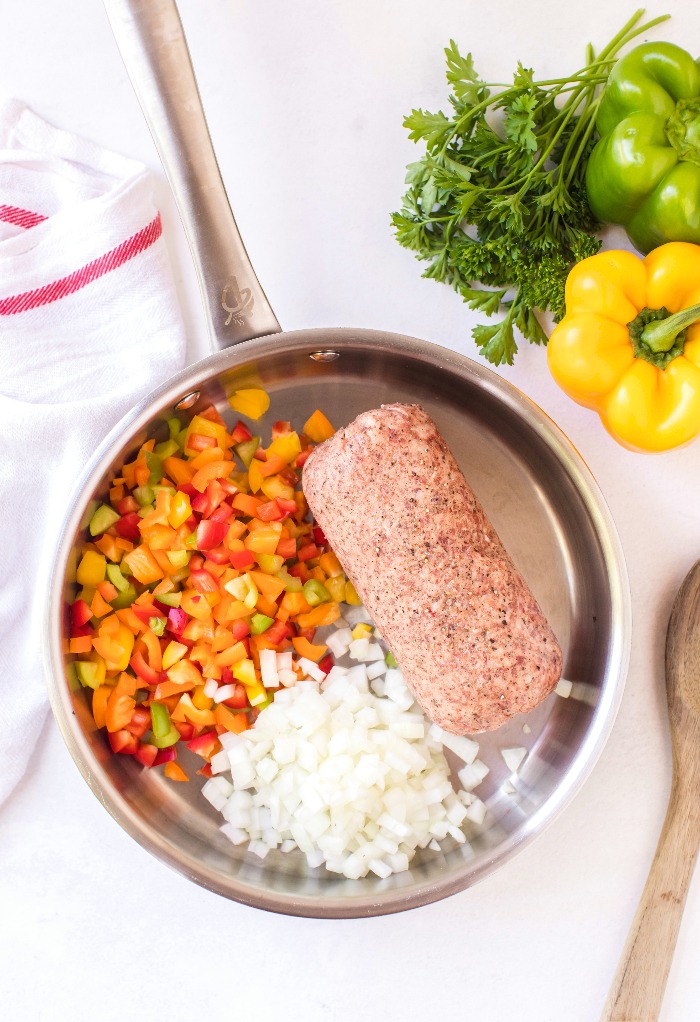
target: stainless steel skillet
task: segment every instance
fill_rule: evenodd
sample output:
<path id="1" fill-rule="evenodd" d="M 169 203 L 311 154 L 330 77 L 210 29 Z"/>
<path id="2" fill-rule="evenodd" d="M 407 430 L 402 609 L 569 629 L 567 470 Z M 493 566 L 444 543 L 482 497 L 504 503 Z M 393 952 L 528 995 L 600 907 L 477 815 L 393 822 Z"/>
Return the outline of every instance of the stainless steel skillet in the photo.
<path id="1" fill-rule="evenodd" d="M 346 328 L 281 332 L 238 236 L 210 141 L 174 0 L 104 0 L 117 40 L 155 139 L 183 219 L 200 280 L 214 354 L 180 373 L 132 410 L 102 444 L 78 484 L 56 553 L 46 628 L 46 661 L 52 707 L 69 750 L 93 791 L 121 826 L 154 855 L 196 882 L 231 899 L 278 912 L 319 917 L 349 917 L 393 912 L 431 902 L 471 885 L 498 867 L 545 827 L 567 803 L 589 773 L 609 733 L 621 697 L 630 645 L 630 601 L 624 562 L 612 520 L 592 476 L 564 435 L 530 400 L 491 371 L 445 349 L 407 336 Z M 114 756 L 94 726 L 84 695 L 70 689 L 62 652 L 64 600 L 74 592 L 75 551 L 91 502 L 104 497 L 117 467 L 149 436 L 161 437 L 167 418 L 213 404 L 230 419 L 227 394 L 252 383 L 262 384 L 272 397 L 269 421 L 286 418 L 300 424 L 319 405 L 339 426 L 366 409 L 388 401 L 420 402 L 434 416 L 495 525 L 538 598 L 564 648 L 566 677 L 574 684 L 568 700 L 554 695 L 526 718 L 516 718 L 498 732 L 481 738 L 481 756 L 492 769 L 479 790 L 489 809 L 483 825 L 473 827 L 468 844 L 419 853 L 409 871 L 390 878 L 350 881 L 306 866 L 303 855 L 270 853 L 263 861 L 230 844 L 218 831 L 220 819 L 199 794 L 197 782 L 177 786 L 125 756 Z M 529 754 L 517 777 L 509 778 L 499 750 L 512 745 L 526 745 Z"/>

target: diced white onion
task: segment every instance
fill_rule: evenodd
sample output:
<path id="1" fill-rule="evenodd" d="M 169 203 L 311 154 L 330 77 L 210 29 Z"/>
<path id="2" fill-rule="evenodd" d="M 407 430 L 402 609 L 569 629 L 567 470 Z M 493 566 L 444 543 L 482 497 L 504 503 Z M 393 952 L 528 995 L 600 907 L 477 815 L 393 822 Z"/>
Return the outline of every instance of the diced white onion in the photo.
<path id="1" fill-rule="evenodd" d="M 364 607 L 348 607 L 337 627 L 322 639 L 335 658 L 347 657 L 346 665 L 334 664 L 327 676 L 311 659 L 261 649 L 260 666 L 263 685 L 276 689 L 273 701 L 258 715 L 255 726 L 240 734 L 221 734 L 222 751 L 212 757 L 212 776 L 203 787 L 204 796 L 225 818 L 221 830 L 235 845 L 248 842 L 251 853 L 263 858 L 273 849 L 302 852 L 310 869 L 324 865 L 327 870 L 353 880 L 371 874 L 381 880 L 407 869 L 417 849 L 442 850 L 440 842 L 449 839 L 464 846 L 463 854 L 473 854 L 462 829 L 466 821 L 480 825 L 486 816 L 486 805 L 471 792 L 485 777 L 489 769 L 478 757 L 479 745 L 470 738 L 452 735 L 431 724 L 416 705 L 399 668 L 388 668 L 377 632 L 353 640 L 351 628 L 370 619 Z M 457 775 L 463 788 L 455 792 L 443 748 L 449 750 L 465 763 Z M 219 703 L 234 693 L 234 685 L 216 686 L 211 695 Z"/>
<path id="2" fill-rule="evenodd" d="M 501 754 L 505 762 L 507 767 L 511 773 L 516 773 L 527 754 L 527 749 L 524 747 L 513 747 L 501 749 Z"/>
<path id="3" fill-rule="evenodd" d="M 215 703 L 220 703 L 232 697 L 235 693 L 235 684 L 226 684 L 228 685 L 223 685 L 217 688 L 217 690 L 213 695 L 213 699 Z"/>
<path id="4" fill-rule="evenodd" d="M 278 654 L 273 650 L 263 648 L 260 652 L 260 664 L 261 678 L 263 685 L 267 688 L 277 688 L 279 684 L 277 661 Z"/>
<path id="5" fill-rule="evenodd" d="M 209 678 L 205 683 L 203 689 L 204 695 L 208 698 L 214 698 L 219 688 L 218 681 L 214 678 Z"/>
<path id="6" fill-rule="evenodd" d="M 464 736 L 460 736 L 452 734 L 444 730 L 436 724 L 432 724 L 430 728 L 431 735 L 445 747 L 449 749 L 460 759 L 465 763 L 470 764 L 474 762 L 479 751 L 479 747 L 478 743 Z"/>
<path id="7" fill-rule="evenodd" d="M 561 678 L 555 688 L 556 694 L 564 698 L 569 698 L 572 692 L 573 684 L 570 680 Z"/>

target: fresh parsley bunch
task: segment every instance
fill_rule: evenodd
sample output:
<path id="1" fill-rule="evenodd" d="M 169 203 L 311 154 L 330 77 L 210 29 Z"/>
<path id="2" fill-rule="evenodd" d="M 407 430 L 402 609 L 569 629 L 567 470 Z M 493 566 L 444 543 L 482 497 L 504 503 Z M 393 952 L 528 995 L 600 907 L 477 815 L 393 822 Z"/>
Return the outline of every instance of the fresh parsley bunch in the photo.
<path id="1" fill-rule="evenodd" d="M 599 228 L 586 198 L 585 173 L 587 160 L 596 138 L 595 121 L 601 89 L 621 47 L 668 16 L 638 25 L 645 11 L 639 10 L 596 58 L 589 44 L 586 67 L 565 78 L 535 82 L 533 72 L 519 63 L 511 86 L 483 82 L 476 73 L 471 53 L 463 58 L 453 40 L 445 50 L 452 116 L 415 110 L 403 121 L 413 142 L 425 142 L 426 156 L 407 167 L 407 190 L 401 210 L 391 216 L 398 242 L 429 263 L 423 275 L 452 285 L 469 306 L 491 317 L 503 309 L 506 315 L 496 323 L 478 325 L 471 332 L 484 357 L 493 364 L 512 364 L 517 348 L 515 329 L 534 344 L 546 344 L 548 339 L 535 310 L 551 310 L 556 321 L 564 315 L 564 284 L 572 264 L 597 252 L 601 244 L 595 232 Z"/>

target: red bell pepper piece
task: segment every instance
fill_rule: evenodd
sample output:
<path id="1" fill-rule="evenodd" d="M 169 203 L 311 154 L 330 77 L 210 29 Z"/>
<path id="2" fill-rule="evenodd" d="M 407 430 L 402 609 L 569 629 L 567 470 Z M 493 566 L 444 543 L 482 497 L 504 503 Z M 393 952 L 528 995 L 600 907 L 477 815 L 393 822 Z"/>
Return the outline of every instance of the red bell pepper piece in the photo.
<path id="1" fill-rule="evenodd" d="M 236 641 L 241 641 L 250 635 L 250 627 L 248 622 L 244 619 L 240 618 L 231 622 L 230 629 Z"/>
<path id="2" fill-rule="evenodd" d="M 296 555 L 297 542 L 295 538 L 280 539 L 275 552 L 277 555 L 281 556 L 286 560 L 292 558 Z"/>
<path id="3" fill-rule="evenodd" d="M 176 759 L 177 753 L 174 745 L 163 749 L 159 749 L 153 763 L 154 767 L 162 764 L 167 763 Z"/>
<path id="4" fill-rule="evenodd" d="M 244 423 L 240 419 L 231 434 L 234 445 L 235 444 L 246 442 L 252 440 L 252 434 Z"/>
<path id="5" fill-rule="evenodd" d="M 242 570 L 255 564 L 256 562 L 253 553 L 247 549 L 235 550 L 229 551 L 229 560 L 233 567 L 239 570 Z"/>
<path id="6" fill-rule="evenodd" d="M 174 635 L 179 636 L 187 624 L 188 620 L 188 616 L 184 611 L 179 608 L 170 608 L 168 612 L 168 621 L 167 628 Z"/>
<path id="7" fill-rule="evenodd" d="M 225 499 L 228 494 L 220 479 L 214 479 L 209 482 L 205 492 L 209 501 L 210 509 L 208 517 L 211 517 L 214 511 Z"/>
<path id="8" fill-rule="evenodd" d="M 137 737 L 125 729 L 122 729 L 114 732 L 108 732 L 108 739 L 113 752 L 123 754 L 134 755 L 140 744 Z"/>
<path id="9" fill-rule="evenodd" d="M 133 496 L 129 495 L 120 499 L 116 504 L 116 509 L 119 514 L 123 516 L 133 512 L 138 512 L 139 506 L 137 502 Z"/>
<path id="10" fill-rule="evenodd" d="M 294 462 L 294 468 L 302 468 L 304 464 L 310 455 L 313 449 L 311 446 L 298 454 Z"/>
<path id="11" fill-rule="evenodd" d="M 134 753 L 134 756 L 141 765 L 148 768 L 153 766 L 159 750 L 153 745 L 149 743 L 139 743 L 138 747 Z"/>
<path id="12" fill-rule="evenodd" d="M 152 668 L 146 661 L 141 652 L 136 652 L 131 657 L 129 663 L 136 675 L 148 685 L 157 685 L 161 679 L 160 672 Z"/>
<path id="13" fill-rule="evenodd" d="M 183 492 L 191 498 L 193 498 L 199 495 L 199 490 L 198 492 L 191 482 L 184 482 L 177 485 L 177 490 Z"/>
<path id="14" fill-rule="evenodd" d="M 150 728 L 151 724 L 151 715 L 148 709 L 142 706 L 137 706 L 134 710 L 131 722 L 126 725 L 126 730 L 138 738 L 142 738 Z"/>
<path id="15" fill-rule="evenodd" d="M 171 718 L 171 722 L 173 726 L 179 733 L 182 741 L 189 742 L 195 736 L 195 727 L 190 721 L 173 721 Z"/>
<path id="16" fill-rule="evenodd" d="M 89 622 L 92 616 L 92 612 L 89 605 L 84 601 L 80 599 L 71 604 L 70 611 L 71 626 L 74 628 L 80 628 Z"/>
<path id="17" fill-rule="evenodd" d="M 233 508 L 224 500 L 221 504 L 213 510 L 208 519 L 212 521 L 229 522 L 234 516 Z"/>
<path id="18" fill-rule="evenodd" d="M 203 569 L 190 570 L 189 580 L 189 584 L 200 593 L 214 592 L 218 592 L 219 588 L 218 580 L 213 577 L 209 572 Z"/>
<path id="19" fill-rule="evenodd" d="M 323 546 L 328 543 L 327 539 L 322 529 L 318 525 L 314 525 L 312 531 L 315 543 L 319 546 Z"/>
<path id="20" fill-rule="evenodd" d="M 138 514 L 134 512 L 130 512 L 119 519 L 115 524 L 117 531 L 122 538 L 133 540 L 139 540 L 141 536 L 139 526 L 141 519 Z"/>
<path id="21" fill-rule="evenodd" d="M 230 564 L 230 555 L 231 551 L 227 548 L 222 546 L 207 551 L 208 560 L 216 564 Z"/>
<path id="22" fill-rule="evenodd" d="M 281 510 L 285 515 L 296 514 L 299 509 L 295 501 L 293 500 L 281 497 L 276 497 L 275 500 Z"/>
<path id="23" fill-rule="evenodd" d="M 318 662 L 318 667 L 323 673 L 327 675 L 330 671 L 334 665 L 333 660 L 332 654 L 328 653 Z"/>
<path id="24" fill-rule="evenodd" d="M 187 446 L 189 450 L 196 451 L 201 451 L 207 448 L 218 446 L 215 437 L 196 433 L 191 433 L 187 440 Z"/>
<path id="25" fill-rule="evenodd" d="M 279 645 L 294 634 L 294 629 L 286 622 L 276 619 L 270 627 L 265 631 L 265 640 L 275 646 Z"/>
<path id="26" fill-rule="evenodd" d="M 235 709 L 245 709 L 249 704 L 245 686 L 237 682 L 236 681 L 234 694 L 224 701 L 225 705 Z"/>
<path id="27" fill-rule="evenodd" d="M 187 743 L 187 748 L 204 759 L 210 761 L 212 756 L 219 750 L 220 746 L 219 740 L 216 732 L 208 731 L 197 736 Z"/>
<path id="28" fill-rule="evenodd" d="M 262 521 L 278 521 L 284 518 L 285 514 L 281 509 L 277 500 L 273 500 L 263 503 L 256 509 L 256 517 Z"/>
<path id="29" fill-rule="evenodd" d="M 159 612 L 155 604 L 153 603 L 146 604 L 142 603 L 133 603 L 131 608 L 138 619 L 148 627 L 150 624 L 150 620 L 155 617 L 164 617 L 165 615 Z"/>
<path id="30" fill-rule="evenodd" d="M 297 551 L 297 559 L 301 562 L 317 557 L 321 552 L 318 548 L 315 543 L 308 543 L 301 547 Z"/>
<path id="31" fill-rule="evenodd" d="M 271 432 L 271 436 L 273 440 L 281 436 L 286 435 L 292 432 L 291 422 L 282 420 L 278 420 L 272 425 Z"/>
<path id="32" fill-rule="evenodd" d="M 228 531 L 228 525 L 222 522 L 208 520 L 204 520 L 199 523 L 196 533 L 196 545 L 199 550 L 209 550 L 221 545 Z"/>

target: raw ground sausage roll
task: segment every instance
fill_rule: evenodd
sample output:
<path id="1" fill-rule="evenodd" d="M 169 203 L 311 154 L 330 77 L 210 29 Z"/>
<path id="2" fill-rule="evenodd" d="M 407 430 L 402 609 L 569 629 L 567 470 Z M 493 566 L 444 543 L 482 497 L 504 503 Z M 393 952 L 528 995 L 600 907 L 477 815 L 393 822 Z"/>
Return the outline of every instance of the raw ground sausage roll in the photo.
<path id="1" fill-rule="evenodd" d="M 432 419 L 419 405 L 392 404 L 364 413 L 313 451 L 303 469 L 303 487 L 308 504 L 402 670 L 405 679 L 428 717 L 449 732 L 464 734 L 496 729 L 515 713 L 531 710 L 554 689 L 561 674 L 562 657 L 559 645 L 527 584 L 515 567 Z"/>

